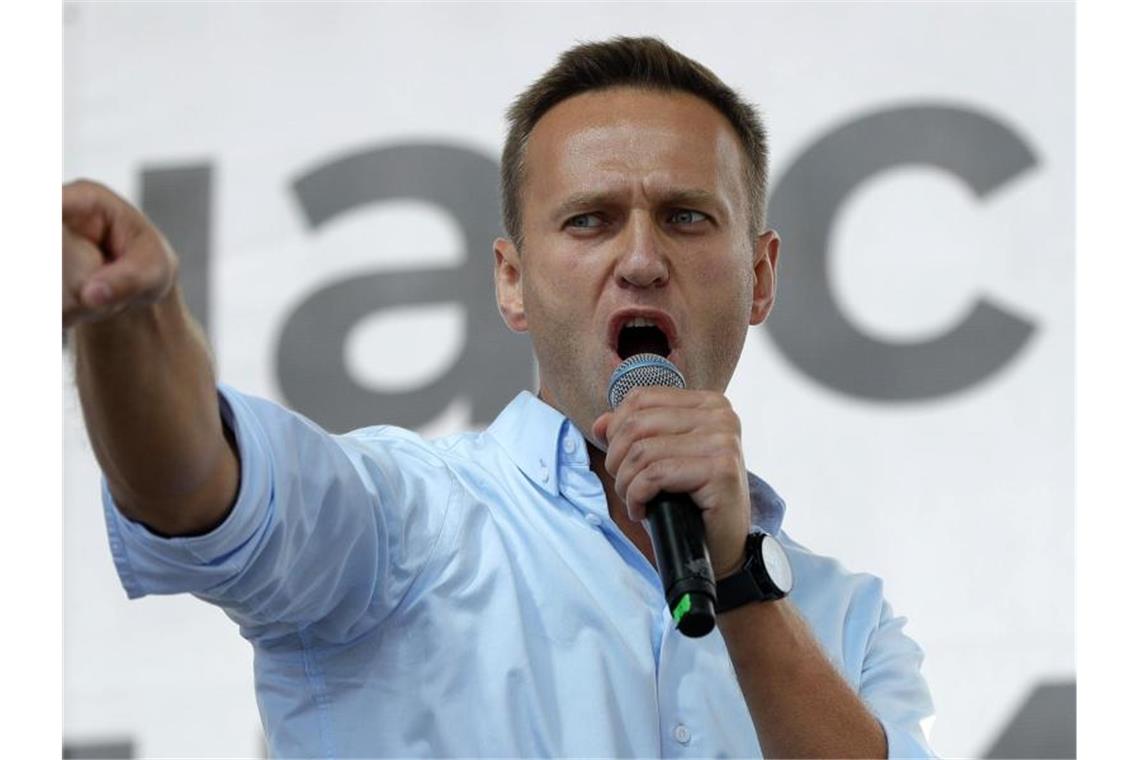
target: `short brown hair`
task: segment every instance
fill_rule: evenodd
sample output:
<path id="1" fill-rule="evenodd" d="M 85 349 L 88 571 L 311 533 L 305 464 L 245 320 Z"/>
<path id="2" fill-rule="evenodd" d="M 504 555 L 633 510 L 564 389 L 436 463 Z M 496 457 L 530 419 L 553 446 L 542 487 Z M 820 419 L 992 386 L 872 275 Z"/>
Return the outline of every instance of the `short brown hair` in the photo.
<path id="1" fill-rule="evenodd" d="M 756 109 L 725 84 L 708 68 L 676 51 L 660 39 L 652 37 L 616 37 L 606 41 L 580 44 L 564 52 L 554 66 L 517 97 L 507 113 L 509 128 L 501 159 L 501 203 L 505 230 L 517 246 L 522 247 L 521 192 L 525 172 L 524 155 L 529 135 L 542 116 L 560 102 L 581 93 L 622 86 L 654 90 L 687 92 L 703 99 L 725 116 L 741 140 L 745 155 L 745 182 L 749 197 L 750 236 L 754 238 L 761 232 L 765 209 L 768 153 L 765 129 Z"/>

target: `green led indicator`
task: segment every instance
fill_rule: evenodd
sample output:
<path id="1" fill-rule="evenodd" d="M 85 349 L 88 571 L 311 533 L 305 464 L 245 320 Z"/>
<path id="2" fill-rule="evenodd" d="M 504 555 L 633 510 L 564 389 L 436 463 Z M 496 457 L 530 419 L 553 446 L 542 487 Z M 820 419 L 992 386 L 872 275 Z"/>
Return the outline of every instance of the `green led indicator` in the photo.
<path id="1" fill-rule="evenodd" d="M 673 617 L 675 624 L 679 625 L 682 618 L 688 613 L 692 606 L 692 601 L 689 593 L 686 593 L 680 601 L 673 611 Z"/>

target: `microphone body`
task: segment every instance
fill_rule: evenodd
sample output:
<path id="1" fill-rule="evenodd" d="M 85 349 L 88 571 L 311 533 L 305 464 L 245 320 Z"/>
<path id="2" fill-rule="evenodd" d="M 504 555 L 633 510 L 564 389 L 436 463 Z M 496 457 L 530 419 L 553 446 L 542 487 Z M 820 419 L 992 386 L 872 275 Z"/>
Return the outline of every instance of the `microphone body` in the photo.
<path id="1" fill-rule="evenodd" d="M 706 544 L 704 525 L 698 508 L 689 495 L 662 492 L 649 501 L 646 511 L 649 533 L 666 599 L 675 623 L 683 635 L 700 638 L 710 632 L 715 624 L 716 585 Z M 671 362 L 656 354 L 637 354 L 623 361 L 613 373 L 609 388 L 610 407 L 615 409 L 634 387 L 652 386 L 685 387 L 683 376 Z"/>

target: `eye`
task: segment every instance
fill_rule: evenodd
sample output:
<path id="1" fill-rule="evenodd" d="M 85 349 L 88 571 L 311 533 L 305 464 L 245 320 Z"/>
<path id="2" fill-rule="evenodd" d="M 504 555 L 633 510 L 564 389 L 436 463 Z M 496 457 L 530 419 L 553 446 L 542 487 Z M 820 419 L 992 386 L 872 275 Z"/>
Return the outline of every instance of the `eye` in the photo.
<path id="1" fill-rule="evenodd" d="M 691 225 L 710 220 L 708 216 L 701 212 L 689 209 L 681 209 L 671 213 L 669 217 L 669 222 L 674 224 L 685 225 Z"/>
<path id="2" fill-rule="evenodd" d="M 567 221 L 565 226 L 577 229 L 593 229 L 601 226 L 602 221 L 599 215 L 594 213 L 586 213 L 573 216 Z"/>

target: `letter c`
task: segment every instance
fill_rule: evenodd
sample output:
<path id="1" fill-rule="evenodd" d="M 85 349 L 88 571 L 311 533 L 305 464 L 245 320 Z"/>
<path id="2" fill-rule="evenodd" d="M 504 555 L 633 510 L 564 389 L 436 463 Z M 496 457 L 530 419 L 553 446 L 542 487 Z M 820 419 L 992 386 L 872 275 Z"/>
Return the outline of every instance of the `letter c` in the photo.
<path id="1" fill-rule="evenodd" d="M 778 350 L 810 378 L 840 393 L 867 400 L 900 401 L 932 399 L 964 390 L 1000 371 L 1021 351 L 1035 330 L 1035 325 L 979 297 L 965 319 L 935 339 L 919 342 L 888 342 L 865 335 L 843 316 L 833 296 L 826 263 L 830 233 L 841 205 L 857 187 L 888 169 L 909 163 L 937 167 L 962 180 L 981 199 L 1037 164 L 1026 142 L 1008 127 L 976 111 L 936 105 L 919 105 L 878 111 L 846 123 L 824 135 L 799 156 L 773 189 L 769 218 L 783 238 L 779 301 L 766 324 Z"/>

